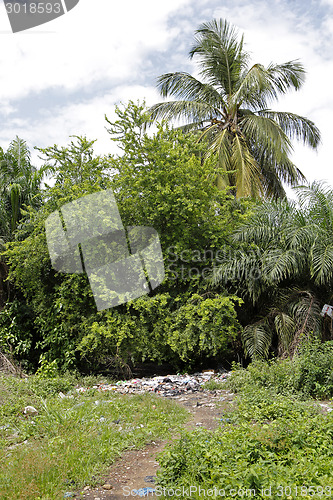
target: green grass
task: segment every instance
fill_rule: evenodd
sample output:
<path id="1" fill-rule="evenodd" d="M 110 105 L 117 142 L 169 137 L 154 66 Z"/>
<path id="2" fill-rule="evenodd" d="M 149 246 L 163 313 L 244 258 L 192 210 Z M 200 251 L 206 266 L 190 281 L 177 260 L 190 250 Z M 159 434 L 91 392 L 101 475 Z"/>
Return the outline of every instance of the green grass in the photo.
<path id="1" fill-rule="evenodd" d="M 167 437 L 187 419 L 187 412 L 169 401 L 149 394 L 141 395 L 122 395 L 110 392 L 102 393 L 94 389 L 78 395 L 72 386 L 77 382 L 74 378 L 39 379 L 31 376 L 28 380 L 0 376 L 0 499 L 21 500 L 47 500 L 63 498 L 64 492 L 80 489 L 85 485 L 95 485 L 107 467 L 126 449 L 139 448 L 153 440 Z M 23 411 L 26 405 L 34 406 L 38 411 L 38 416 L 24 416 Z M 59 399 L 59 391 L 69 391 L 66 398 Z"/>
<path id="2" fill-rule="evenodd" d="M 191 499 L 198 500 L 206 495 L 214 498 L 214 487 L 219 491 L 218 498 L 252 498 L 277 500 L 281 498 L 291 500 L 298 498 L 308 499 L 333 498 L 333 411 L 323 411 L 317 400 L 333 398 L 333 342 L 320 343 L 313 341 L 303 347 L 298 356 L 292 360 L 253 361 L 246 369 L 234 365 L 232 373 L 223 386 L 236 394 L 233 406 L 225 410 L 218 429 L 214 431 L 199 429 L 182 435 L 180 439 L 171 443 L 162 453 L 159 461 L 161 466 L 156 487 L 162 489 L 188 491 L 192 485 Z M 328 410 L 333 408 L 332 399 L 325 405 Z"/>
<path id="3" fill-rule="evenodd" d="M 237 396 L 235 408 L 229 412 L 225 411 L 218 429 L 214 431 L 199 429 L 183 434 L 179 440 L 172 442 L 162 453 L 159 460 L 162 469 L 157 473 L 158 479 L 157 488 L 170 490 L 193 488 L 191 498 L 198 500 L 204 497 L 203 491 L 214 498 L 211 492 L 216 488 L 221 492 L 219 498 L 264 498 L 291 500 L 295 498 L 333 498 L 333 412 L 325 414 L 311 401 L 301 401 L 292 397 L 274 393 L 268 389 L 258 389 L 242 392 Z"/>
<path id="4" fill-rule="evenodd" d="M 205 390 L 210 390 L 210 391 L 226 389 L 226 385 L 225 381 L 219 381 L 212 379 L 210 379 L 202 385 L 202 388 Z"/>

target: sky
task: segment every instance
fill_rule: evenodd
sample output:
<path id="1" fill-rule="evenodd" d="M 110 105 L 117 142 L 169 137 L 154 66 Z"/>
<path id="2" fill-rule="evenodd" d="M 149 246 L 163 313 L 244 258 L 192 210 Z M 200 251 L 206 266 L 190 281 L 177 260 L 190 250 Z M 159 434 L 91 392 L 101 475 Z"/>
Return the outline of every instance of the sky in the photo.
<path id="1" fill-rule="evenodd" d="M 38 166 L 40 162 L 34 146 L 45 147 L 53 145 L 66 146 L 71 140 L 70 135 L 85 135 L 90 140 L 96 139 L 95 154 L 115 153 L 115 146 L 105 128 L 105 115 L 112 120 L 115 116 L 115 105 L 140 100 L 150 105 L 162 101 L 156 89 L 156 78 L 163 73 L 181 71 L 197 74 L 195 61 L 189 61 L 188 54 L 192 44 L 194 31 L 201 23 L 216 18 L 224 18 L 239 28 L 240 34 L 244 32 L 246 48 L 251 54 L 252 62 L 266 64 L 300 59 L 307 71 L 306 82 L 300 91 L 292 92 L 280 99 L 273 109 L 290 111 L 305 116 L 315 122 L 322 134 L 322 141 L 317 153 L 300 144 L 294 143 L 293 161 L 309 181 L 325 180 L 333 187 L 333 171 L 330 150 L 333 107 L 333 96 L 331 78 L 333 74 L 333 0 L 170 0 L 166 1 L 146 0 L 80 0 L 79 4 L 65 15 L 46 24 L 20 33 L 12 34 L 3 1 L 0 1 L 0 146 L 6 150 L 11 140 L 18 136 L 25 140 L 33 152 L 33 160 Z"/>

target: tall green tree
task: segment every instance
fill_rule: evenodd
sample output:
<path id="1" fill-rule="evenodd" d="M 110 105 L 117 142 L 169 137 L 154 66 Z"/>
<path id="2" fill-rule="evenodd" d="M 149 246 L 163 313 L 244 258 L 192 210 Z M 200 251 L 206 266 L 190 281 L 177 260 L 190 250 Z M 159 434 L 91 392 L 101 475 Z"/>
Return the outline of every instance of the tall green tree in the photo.
<path id="1" fill-rule="evenodd" d="M 330 318 L 322 318 L 320 314 L 322 307 L 325 303 L 332 304 L 333 268 L 333 189 L 322 183 L 316 182 L 311 185 L 296 188 L 299 202 L 290 201 L 266 202 L 259 205 L 251 217 L 234 232 L 234 239 L 242 248 L 232 255 L 227 256 L 221 266 L 215 269 L 214 281 L 228 284 L 252 306 L 252 319 L 244 330 L 243 337 L 245 350 L 252 357 L 261 357 L 267 355 L 275 338 L 279 341 L 280 352 L 293 354 L 303 336 L 314 334 L 322 337 L 327 333 L 331 339 L 333 332 Z"/>
<path id="2" fill-rule="evenodd" d="M 264 196 L 274 198 L 286 197 L 283 183 L 294 186 L 305 177 L 289 158 L 293 148 L 291 140 L 295 138 L 314 149 L 318 146 L 320 139 L 319 130 L 311 120 L 293 113 L 270 110 L 270 103 L 290 90 L 300 90 L 305 78 L 304 66 L 298 61 L 290 61 L 283 64 L 271 64 L 266 67 L 261 64 L 250 64 L 249 54 L 244 48 L 243 35 L 239 38 L 237 30 L 225 20 L 215 19 L 202 25 L 196 30 L 194 44 L 189 53 L 190 58 L 198 57 L 201 81 L 185 71 L 164 74 L 158 78 L 158 87 L 163 98 L 173 96 L 179 100 L 158 103 L 150 109 L 152 119 L 184 120 L 188 122 L 182 129 L 200 131 L 200 140 L 207 140 L 207 154 L 217 156 L 217 181 L 219 186 L 234 186 L 237 197 L 250 196 Z"/>
<path id="3" fill-rule="evenodd" d="M 96 369 L 129 361 L 140 362 L 144 360 L 173 363 L 175 367 L 201 362 L 204 358 L 226 355 L 241 328 L 237 320 L 236 310 L 241 302 L 238 297 L 224 293 L 220 288 L 208 289 L 206 271 L 212 268 L 219 249 L 228 243 L 228 237 L 237 223 L 244 220 L 250 201 L 236 200 L 226 192 L 219 190 L 212 182 L 213 168 L 209 161 L 202 163 L 203 146 L 191 135 L 161 125 L 153 136 L 145 131 L 147 109 L 132 103 L 124 109 L 115 109 L 119 119 L 109 125 L 109 131 L 122 150 L 122 154 L 101 158 L 94 155 L 91 141 L 79 137 L 66 148 L 52 147 L 41 150 L 47 165 L 52 168 L 55 182 L 52 187 L 45 187 L 44 204 L 37 212 L 31 209 L 30 234 L 22 227 L 19 240 L 8 244 L 6 252 L 10 278 L 17 288 L 21 290 L 31 313 L 30 332 L 24 322 L 20 322 L 17 310 L 11 307 L 4 321 L 3 336 L 12 339 L 19 355 L 37 363 L 40 354 L 46 354 L 50 361 L 57 359 L 62 367 L 77 366 L 86 369 Z M 159 287 L 133 301 L 102 311 L 97 312 L 88 278 L 85 274 L 66 274 L 52 269 L 47 246 L 44 223 L 48 215 L 65 204 L 83 196 L 101 191 L 108 188 L 113 189 L 124 227 L 135 226 L 151 226 L 158 232 L 164 259 L 166 279 Z M 19 347 L 23 345 L 27 346 L 24 352 Z"/>

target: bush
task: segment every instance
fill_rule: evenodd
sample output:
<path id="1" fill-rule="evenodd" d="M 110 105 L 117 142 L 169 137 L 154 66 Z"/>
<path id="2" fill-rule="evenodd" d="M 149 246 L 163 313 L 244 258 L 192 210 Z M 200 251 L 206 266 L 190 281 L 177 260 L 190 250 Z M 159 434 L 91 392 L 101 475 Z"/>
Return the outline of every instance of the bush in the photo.
<path id="1" fill-rule="evenodd" d="M 107 356 L 113 357 L 120 356 L 124 361 L 141 362 L 148 359 L 159 363 L 168 362 L 179 368 L 185 364 L 190 367 L 208 357 L 227 355 L 231 342 L 241 328 L 236 317 L 235 305 L 242 301 L 237 297 L 233 296 L 225 297 L 221 295 L 205 298 L 198 294 L 186 295 L 180 295 L 174 300 L 169 293 L 160 293 L 153 297 L 145 296 L 126 304 L 123 309 L 113 309 L 102 314 L 99 321 L 94 321 L 91 325 L 87 324 L 85 328 L 86 334 L 83 338 L 78 348 L 81 353 L 88 361 L 101 360 Z"/>
<path id="2" fill-rule="evenodd" d="M 312 341 L 305 344 L 301 349 L 300 353 L 295 361 L 296 368 L 295 389 L 300 392 L 308 396 L 319 398 L 329 398 L 333 396 L 333 341 L 329 341 L 322 343 L 314 338 Z"/>
<path id="3" fill-rule="evenodd" d="M 311 397 L 318 398 L 328 398 L 333 397 L 333 341 L 329 341 L 322 343 L 316 339 L 312 339 L 303 345 L 298 354 L 293 360 L 288 360 L 254 361 L 245 369 L 233 364 L 233 371 L 232 375 L 227 382 L 228 387 L 234 392 L 239 392 L 247 389 L 264 388 L 268 388 L 278 394 L 296 394 L 300 397 L 305 398 Z"/>
<path id="4" fill-rule="evenodd" d="M 183 435 L 180 440 L 170 445 L 162 454 L 159 461 L 162 470 L 158 474 L 158 488 L 192 488 L 192 498 L 197 499 L 204 497 L 203 490 L 220 490 L 218 498 L 250 497 L 263 498 L 286 498 L 331 496 L 333 485 L 331 473 L 333 465 L 333 445 L 332 436 L 333 414 L 322 414 L 311 405 L 293 400 L 281 395 L 277 397 L 267 390 L 261 389 L 251 394 L 241 396 L 237 409 L 223 416 L 221 427 L 214 432 L 199 430 Z"/>
<path id="5" fill-rule="evenodd" d="M 227 381 L 227 386 L 235 393 L 246 390 L 255 390 L 258 388 L 265 388 L 270 389 L 276 393 L 288 395 L 295 391 L 295 387 L 298 367 L 289 360 L 281 360 L 261 361 L 254 361 L 245 369 L 233 363 L 233 369 L 232 374 Z"/>

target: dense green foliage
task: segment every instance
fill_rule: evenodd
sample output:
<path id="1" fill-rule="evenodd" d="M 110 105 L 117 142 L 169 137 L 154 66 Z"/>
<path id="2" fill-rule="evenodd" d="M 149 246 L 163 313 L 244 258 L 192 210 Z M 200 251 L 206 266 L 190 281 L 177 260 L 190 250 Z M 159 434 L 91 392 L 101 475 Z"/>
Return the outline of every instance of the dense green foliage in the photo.
<path id="1" fill-rule="evenodd" d="M 120 358 L 133 363 L 147 360 L 159 362 L 165 361 L 171 363 L 177 368 L 184 366 L 191 367 L 210 358 L 226 356 L 231 342 L 236 337 L 240 327 L 236 317 L 235 305 L 240 301 L 237 297 L 216 295 L 205 298 L 198 294 L 183 294 L 174 298 L 168 293 L 159 293 L 152 297 L 144 296 L 133 302 L 127 303 L 125 307 L 105 312 L 102 316 L 93 318 L 93 322 L 86 326 L 86 334 L 79 344 L 78 349 L 87 361 L 92 363 L 99 359 L 103 360 L 106 353 L 115 359 Z"/>
<path id="2" fill-rule="evenodd" d="M 182 129 L 200 131 L 200 139 L 206 139 L 208 155 L 214 155 L 218 166 L 216 170 L 218 184 L 222 186 L 233 186 L 238 197 L 246 196 L 285 197 L 283 182 L 294 186 L 305 177 L 289 158 L 293 148 L 290 140 L 295 138 L 315 149 L 320 142 L 320 132 L 311 120 L 289 112 L 273 111 L 269 108 L 271 103 L 290 90 L 300 90 L 305 78 L 305 71 L 300 61 L 290 61 L 283 64 L 271 64 L 265 68 L 262 64 L 250 65 L 250 56 L 244 49 L 243 37 L 239 38 L 236 29 L 226 21 L 221 19 L 215 19 L 202 25 L 196 30 L 194 44 L 189 54 L 191 59 L 197 57 L 202 81 L 185 72 L 166 73 L 158 78 L 158 87 L 163 98 L 174 96 L 179 100 L 156 104 L 151 109 L 151 114 L 154 118 L 185 119 L 189 123 Z"/>
<path id="3" fill-rule="evenodd" d="M 29 359 L 30 367 L 36 367 L 41 354 L 46 354 L 49 361 L 56 360 L 62 368 L 78 366 L 82 369 L 97 369 L 104 366 L 149 360 L 172 362 L 176 368 L 201 362 L 208 357 L 222 357 L 227 354 L 231 342 L 242 329 L 237 320 L 235 306 L 242 302 L 234 295 L 229 295 L 221 286 L 211 288 L 205 278 L 215 263 L 217 250 L 229 244 L 229 237 L 234 227 L 244 219 L 249 202 L 236 202 L 233 197 L 218 189 L 213 183 L 214 169 L 211 162 L 202 160 L 202 148 L 191 135 L 160 126 L 155 135 L 149 135 L 144 131 L 148 116 L 145 107 L 131 103 L 124 109 L 117 109 L 119 119 L 109 127 L 110 132 L 123 150 L 123 155 L 103 158 L 94 156 L 93 143 L 78 137 L 66 148 L 51 147 L 42 150 L 47 168 L 52 170 L 55 181 L 52 187 L 47 186 L 43 192 L 43 205 L 37 210 L 31 207 L 25 211 L 25 221 L 16 233 L 16 240 L 9 243 L 4 254 L 9 267 L 9 278 L 25 299 L 19 298 L 0 315 L 2 330 L 2 345 L 11 344 L 18 359 Z M 51 267 L 44 227 L 47 216 L 65 203 L 106 188 L 113 189 L 124 226 L 152 226 L 159 234 L 165 263 L 166 277 L 162 285 L 148 295 L 106 311 L 97 312 L 86 274 L 56 273 Z"/>
<path id="4" fill-rule="evenodd" d="M 221 18 L 203 24 L 196 32 L 190 56 L 199 60 L 202 82 L 183 71 L 160 76 L 158 84 L 163 97 L 174 96 L 179 100 L 160 103 L 149 109 L 141 103 L 116 107 L 116 119 L 112 122 L 106 117 L 108 133 L 119 149 L 119 154 L 99 156 L 94 153 L 94 141 L 75 135 L 67 147 L 36 148 L 45 162 L 39 170 L 32 165 L 30 152 L 23 140 L 16 138 L 5 152 L 0 149 L 0 349 L 23 362 L 24 369 L 36 370 L 43 359 L 65 369 L 95 370 L 113 368 L 127 374 L 131 365 L 142 361 L 167 362 L 180 369 L 243 358 L 243 353 L 253 359 L 274 356 L 295 356 L 304 340 L 315 337 L 322 340 L 333 339 L 332 321 L 320 315 L 323 304 L 332 302 L 333 258 L 332 244 L 333 218 L 333 190 L 320 183 L 297 188 L 298 202 L 277 199 L 285 197 L 283 183 L 295 186 L 304 177 L 290 159 L 293 138 L 315 148 L 319 145 L 320 134 L 313 122 L 301 116 L 269 109 L 270 103 L 290 90 L 300 90 L 306 72 L 299 60 L 276 65 L 252 64 L 235 28 Z M 108 190 L 113 191 L 122 222 L 108 221 L 109 227 L 123 224 L 125 243 L 119 244 L 117 257 L 112 252 L 119 242 L 96 237 L 69 247 L 83 265 L 80 273 L 66 273 L 51 265 L 45 227 L 52 213 L 65 240 L 72 241 L 66 228 L 62 207 L 81 198 Z M 99 262 L 103 252 L 121 266 L 132 244 L 127 234 L 136 226 L 153 228 L 159 237 L 164 261 L 165 280 L 145 295 L 126 303 L 126 289 L 116 307 L 104 309 L 97 304 L 94 284 L 98 284 L 103 299 L 117 295 L 114 277 L 124 282 L 131 279 L 114 272 L 109 259 Z M 83 245 L 90 245 L 95 275 L 86 273 Z M 186 119 L 189 123 L 174 129 L 157 119 Z M 103 265 L 109 265 L 106 276 L 97 276 Z M 132 249 L 129 261 L 134 262 L 139 254 Z M 50 185 L 44 183 L 46 173 L 53 175 Z M 255 201 L 258 194 L 266 201 Z M 105 285 L 109 278 L 114 286 Z M 149 274 L 144 262 L 144 273 Z"/>
<path id="5" fill-rule="evenodd" d="M 186 491 L 192 486 L 192 498 L 198 499 L 208 495 L 214 497 L 214 488 L 220 492 L 215 495 L 220 498 L 249 497 L 279 499 L 331 497 L 333 485 L 331 472 L 333 464 L 333 442 L 332 438 L 333 412 L 323 413 L 320 408 L 309 401 L 302 402 L 292 395 L 277 394 L 272 387 L 266 388 L 272 380 L 277 386 L 285 377 L 285 381 L 291 375 L 293 363 L 289 362 L 289 374 L 286 365 L 252 364 L 250 373 L 246 370 L 236 372 L 236 379 L 231 384 L 238 387 L 240 393 L 231 408 L 223 413 L 219 428 L 214 432 L 200 429 L 184 435 L 163 452 L 160 458 L 161 469 L 158 473 L 158 487 L 162 489 Z"/>
<path id="6" fill-rule="evenodd" d="M 253 361 L 246 369 L 236 366 L 224 386 L 238 395 L 229 408 L 223 411 L 219 428 L 215 431 L 198 430 L 185 434 L 162 453 L 160 460 L 161 470 L 158 474 L 158 488 L 169 490 L 179 488 L 186 493 L 192 485 L 192 498 L 201 499 L 210 489 L 212 498 L 216 487 L 221 498 L 247 497 L 283 499 L 332 497 L 333 487 L 331 469 L 333 465 L 333 441 L 332 437 L 333 419 L 332 401 L 314 404 L 310 397 L 321 399 L 333 397 L 333 341 L 323 343 L 313 339 L 303 345 L 296 357 L 292 360 Z"/>
<path id="7" fill-rule="evenodd" d="M 215 282 L 229 283 L 232 289 L 244 299 L 250 308 L 253 320 L 244 330 L 243 338 L 245 349 L 251 357 L 261 357 L 268 354 L 273 342 L 276 352 L 293 355 L 302 338 L 314 334 L 320 338 L 332 339 L 331 319 L 327 317 L 323 319 L 320 314 L 323 305 L 332 303 L 333 260 L 332 245 L 333 223 L 333 190 L 321 183 L 316 182 L 311 185 L 297 188 L 298 201 L 265 202 L 257 205 L 252 214 L 234 233 L 234 241 L 239 245 L 238 250 L 228 257 L 214 272 Z"/>
<path id="8" fill-rule="evenodd" d="M 297 356 L 292 360 L 288 359 L 282 360 L 273 360 L 269 362 L 261 361 L 252 362 L 246 370 L 235 365 L 236 368 L 228 382 L 228 386 L 235 392 L 246 390 L 250 392 L 264 388 L 269 389 L 279 394 L 290 395 L 296 394 L 300 397 L 305 398 L 311 397 L 318 398 L 333 398 L 333 342 L 329 341 L 322 343 L 316 339 L 311 339 L 311 341 L 304 343 Z"/>

